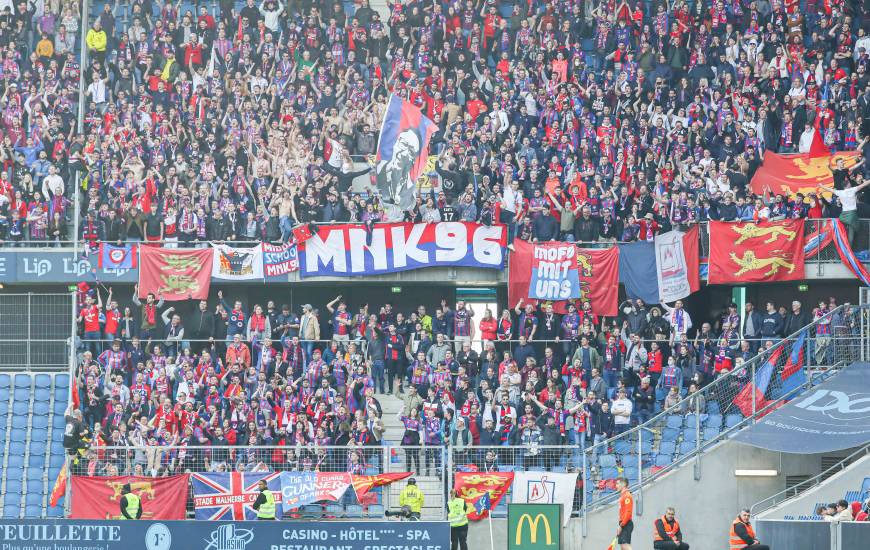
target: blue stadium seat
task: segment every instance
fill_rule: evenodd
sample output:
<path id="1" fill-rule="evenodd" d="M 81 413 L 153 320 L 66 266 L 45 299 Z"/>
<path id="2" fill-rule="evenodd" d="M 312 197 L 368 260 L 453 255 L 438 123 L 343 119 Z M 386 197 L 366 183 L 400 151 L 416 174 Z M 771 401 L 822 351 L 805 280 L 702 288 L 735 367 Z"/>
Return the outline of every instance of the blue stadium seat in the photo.
<path id="1" fill-rule="evenodd" d="M 665 428 L 662 433 L 662 441 L 669 441 L 674 442 L 678 437 L 680 432 L 679 428 Z"/>
<path id="2" fill-rule="evenodd" d="M 59 518 L 64 516 L 64 510 L 63 497 L 61 499 L 56 507 L 48 507 L 46 511 L 47 511 L 47 516 L 54 518 Z"/>
<path id="3" fill-rule="evenodd" d="M 20 497 L 22 484 L 19 479 L 11 479 L 7 478 L 6 487 L 6 503 L 12 502 L 16 496 Z"/>
<path id="4" fill-rule="evenodd" d="M 702 436 L 704 442 L 709 441 L 715 439 L 720 433 L 718 428 L 706 427 L 703 431 Z"/>
<path id="5" fill-rule="evenodd" d="M 43 496 L 39 493 L 30 493 L 29 491 L 25 498 L 25 504 L 30 505 L 42 507 Z"/>
<path id="6" fill-rule="evenodd" d="M 4 518 L 11 519 L 20 517 L 20 503 L 8 503 L 4 505 L 3 512 Z"/>
<path id="7" fill-rule="evenodd" d="M 682 432 L 683 441 L 689 441 L 693 442 L 697 440 L 697 433 L 695 429 L 687 429 Z"/>
<path id="8" fill-rule="evenodd" d="M 633 446 L 631 442 L 622 439 L 615 442 L 613 446 L 614 452 L 618 454 L 627 454 L 631 452 Z"/>
<path id="9" fill-rule="evenodd" d="M 603 454 L 598 457 L 599 464 L 602 468 L 611 467 L 615 467 L 617 462 L 615 456 L 611 454 Z"/>
<path id="10" fill-rule="evenodd" d="M 0 388 L 5 389 L 7 389 L 11 387 L 11 378 L 9 374 L 0 374 Z"/>
<path id="11" fill-rule="evenodd" d="M 69 382 L 70 378 L 68 374 L 57 374 L 55 377 L 55 387 L 65 388 L 69 388 Z"/>
<path id="12" fill-rule="evenodd" d="M 345 516 L 348 518 L 363 518 L 363 511 L 362 506 L 357 504 L 353 504 L 347 506 L 345 510 Z"/>
<path id="13" fill-rule="evenodd" d="M 13 418 L 13 422 L 17 419 L 26 420 L 26 416 L 29 415 L 29 403 L 20 401 L 16 401 L 13 403 L 13 407 L 12 411 L 15 416 Z M 24 423 L 21 424 L 24 425 Z"/>
<path id="14" fill-rule="evenodd" d="M 672 454 L 657 454 L 654 463 L 655 466 L 662 467 L 672 464 Z"/>
<path id="15" fill-rule="evenodd" d="M 693 441 L 683 441 L 679 447 L 679 455 L 684 456 L 691 453 L 695 451 L 696 447 L 696 443 Z"/>
<path id="16" fill-rule="evenodd" d="M 626 467 L 623 472 L 623 477 L 627 478 L 630 483 L 637 482 L 639 479 L 639 472 L 638 468 L 634 467 L 630 468 Z"/>
<path id="17" fill-rule="evenodd" d="M 52 454 L 49 459 L 49 464 L 50 468 L 58 470 L 61 468 L 65 461 L 65 454 Z"/>
<path id="18" fill-rule="evenodd" d="M 613 467 L 609 467 L 601 469 L 601 479 L 614 479 L 618 477 L 618 472 L 617 468 Z"/>
<path id="19" fill-rule="evenodd" d="M 321 518 L 323 511 L 323 507 L 318 504 L 310 504 L 302 507 L 302 513 L 303 517 L 308 517 Z"/>
<path id="20" fill-rule="evenodd" d="M 719 414 L 720 412 L 720 407 L 718 402 L 716 401 L 710 401 L 707 405 L 707 413 L 712 415 L 713 414 Z"/>
<path id="21" fill-rule="evenodd" d="M 34 379 L 34 387 L 38 389 L 43 388 L 51 388 L 51 376 L 47 374 L 37 374 Z"/>
<path id="22" fill-rule="evenodd" d="M 344 514 L 344 507 L 339 504 L 328 504 L 325 509 L 326 516 L 337 517 L 342 517 Z"/>
<path id="23" fill-rule="evenodd" d="M 723 423 L 723 419 L 721 415 L 717 414 L 710 414 L 707 418 L 705 425 L 707 427 L 720 429 Z"/>
<path id="24" fill-rule="evenodd" d="M 793 520 L 796 518 L 792 515 L 786 515 L 782 518 L 785 520 Z"/>
<path id="25" fill-rule="evenodd" d="M 44 452 L 35 455 L 32 449 L 28 459 L 28 467 L 39 471 L 40 476 L 44 470 L 46 462 L 46 458 Z"/>
<path id="26" fill-rule="evenodd" d="M 732 428 L 738 424 L 743 420 L 743 416 L 738 413 L 729 413 L 725 418 L 725 424 L 727 428 Z"/>
<path id="27" fill-rule="evenodd" d="M 9 410 L 8 394 L 4 397 L 0 395 L 0 415 L 3 419 L 5 425 L 5 418 L 8 414 Z"/>
<path id="28" fill-rule="evenodd" d="M 29 389 L 31 386 L 31 376 L 28 374 L 16 374 L 14 378 L 14 388 L 25 388 Z"/>
<path id="29" fill-rule="evenodd" d="M 27 422 L 28 418 L 28 413 L 26 409 L 25 411 L 20 413 L 16 412 L 12 419 L 12 428 L 22 430 L 26 429 Z"/>
<path id="30" fill-rule="evenodd" d="M 686 429 L 694 429 L 697 425 L 697 417 L 694 413 L 686 415 L 684 420 L 684 424 L 683 424 Z"/>
<path id="31" fill-rule="evenodd" d="M 34 416 L 31 421 L 31 440 L 43 440 L 47 437 L 46 430 L 48 426 L 48 415 L 43 415 L 41 416 Z M 37 439 L 40 437 L 41 435 L 41 439 Z"/>
<path id="32" fill-rule="evenodd" d="M 69 399 L 69 388 L 58 388 L 56 387 L 54 391 L 55 402 L 60 402 L 66 405 Z"/>
<path id="33" fill-rule="evenodd" d="M 10 456 L 15 455 L 20 457 L 24 457 L 26 446 L 24 442 L 16 441 L 14 439 L 10 441 L 9 447 L 9 451 Z"/>
<path id="34" fill-rule="evenodd" d="M 644 438 L 641 443 L 641 450 L 642 454 L 647 455 L 652 452 L 652 444 L 653 442 L 651 438 Z"/>
<path id="35" fill-rule="evenodd" d="M 61 402 L 56 400 L 53 406 L 53 411 L 55 415 L 60 415 L 62 418 L 66 410 L 67 406 L 67 402 Z"/>
<path id="36" fill-rule="evenodd" d="M 664 454 L 665 455 L 672 456 L 676 449 L 676 443 L 673 441 L 662 441 L 659 446 L 658 454 L 660 455 Z"/>
<path id="37" fill-rule="evenodd" d="M 51 396 L 49 390 L 45 389 L 37 389 L 34 393 L 34 402 L 44 402 L 47 408 L 50 404 Z"/>
<path id="38" fill-rule="evenodd" d="M 13 394 L 13 398 L 14 402 L 18 403 L 18 402 L 26 404 L 29 403 L 31 395 L 31 390 L 28 388 L 16 388 Z"/>
<path id="39" fill-rule="evenodd" d="M 870 490 L 870 477 L 865 477 L 862 483 L 861 490 L 862 494 Z"/>
<path id="40" fill-rule="evenodd" d="M 37 505 L 29 505 L 25 507 L 25 518 L 38 518 L 42 517 L 42 509 L 43 509 L 41 504 Z"/>
<path id="41" fill-rule="evenodd" d="M 857 490 L 853 490 L 847 492 L 844 497 L 845 500 L 850 503 L 859 501 L 860 496 L 860 492 Z"/>
<path id="42" fill-rule="evenodd" d="M 377 504 L 372 504 L 367 507 L 366 512 L 366 516 L 370 518 L 380 518 L 384 517 L 385 509 L 383 505 Z"/>
<path id="43" fill-rule="evenodd" d="M 666 418 L 666 428 L 673 428 L 678 429 L 682 427 L 683 423 L 683 417 L 678 415 L 668 415 Z"/>
<path id="44" fill-rule="evenodd" d="M 65 428 L 66 423 L 64 417 L 60 415 L 55 414 L 52 418 L 52 426 L 55 430 L 59 430 L 62 432 Z"/>

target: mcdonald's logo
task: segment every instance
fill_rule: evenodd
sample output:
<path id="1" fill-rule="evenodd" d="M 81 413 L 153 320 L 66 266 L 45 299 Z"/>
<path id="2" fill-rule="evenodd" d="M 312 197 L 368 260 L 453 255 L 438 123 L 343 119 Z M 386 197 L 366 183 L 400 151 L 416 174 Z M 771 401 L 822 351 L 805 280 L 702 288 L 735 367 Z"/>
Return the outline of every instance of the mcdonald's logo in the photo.
<path id="1" fill-rule="evenodd" d="M 530 536 L 529 541 L 530 544 L 537 544 L 539 522 L 543 522 L 546 538 L 545 537 L 546 545 L 549 546 L 553 544 L 550 523 L 545 514 L 539 513 L 532 519 L 531 514 L 525 513 L 519 519 L 516 530 L 516 536 L 515 545 L 522 545 L 522 537 L 524 530 L 524 525 L 528 522 Z"/>
<path id="2" fill-rule="evenodd" d="M 561 516 L 561 504 L 545 504 L 511 503 L 508 508 L 508 550 L 559 550 L 561 546 L 562 525 Z"/>

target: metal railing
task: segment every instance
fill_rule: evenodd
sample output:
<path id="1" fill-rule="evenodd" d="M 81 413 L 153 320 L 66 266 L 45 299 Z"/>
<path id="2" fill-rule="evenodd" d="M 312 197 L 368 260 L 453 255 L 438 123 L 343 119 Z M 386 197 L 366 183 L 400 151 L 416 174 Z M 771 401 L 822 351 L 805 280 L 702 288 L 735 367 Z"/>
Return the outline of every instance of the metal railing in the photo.
<path id="1" fill-rule="evenodd" d="M 690 460 L 695 460 L 695 477 L 700 480 L 702 455 L 705 450 L 722 441 L 808 387 L 816 385 L 841 368 L 868 356 L 868 306 L 843 306 L 833 310 L 820 320 L 834 322 L 838 319 L 852 318 L 851 323 L 833 324 L 831 335 L 813 336 L 818 320 L 792 334 L 730 372 L 720 374 L 718 378 L 695 393 L 665 401 L 663 410 L 645 423 L 607 440 L 595 443 L 582 453 L 583 486 L 587 492 L 584 499 L 584 530 L 587 510 L 611 504 L 617 496 L 608 480 L 621 472 L 637 495 L 638 510 L 643 511 L 643 486 Z M 773 375 L 767 391 L 771 398 L 760 403 L 756 401 L 756 392 L 751 392 L 747 401 L 736 402 L 739 394 L 761 366 L 771 360 L 774 364 L 774 373 L 778 373 L 786 363 L 796 340 L 803 331 L 807 331 L 805 357 L 815 356 L 824 367 L 813 369 L 805 367 L 806 383 L 802 387 L 786 388 L 778 375 Z M 603 454 L 614 458 L 614 462 L 603 466 L 597 458 Z M 657 463 L 659 455 L 669 457 Z M 782 351 L 777 355 L 774 350 L 781 347 Z"/>
<path id="2" fill-rule="evenodd" d="M 447 490 L 453 468 L 449 465 L 450 455 L 444 446 L 382 446 L 377 444 L 369 446 L 318 446 L 310 444 L 288 445 L 188 446 L 134 445 L 120 446 L 97 446 L 85 444 L 69 458 L 69 470 L 72 475 L 98 477 L 122 475 L 157 477 L 187 473 L 210 472 L 337 472 L 365 475 L 388 473 L 411 472 L 424 495 L 422 519 L 431 520 L 444 519 Z M 407 482 L 401 481 L 374 491 L 371 498 L 359 503 L 351 486 L 337 505 L 378 504 L 386 511 L 399 509 L 399 493 Z M 186 505 L 189 517 L 193 517 L 194 505 L 192 488 Z M 333 509 L 334 515 L 340 517 L 341 510 Z M 292 517 L 295 512 L 284 510 Z"/>
<path id="3" fill-rule="evenodd" d="M 780 505 L 791 499 L 799 496 L 803 493 L 811 489 L 820 485 L 833 475 L 842 471 L 849 467 L 852 463 L 866 455 L 870 454 L 870 445 L 866 445 L 842 459 L 827 469 L 816 475 L 795 485 L 768 497 L 752 505 L 750 509 L 750 514 L 754 517 Z"/>
<path id="4" fill-rule="evenodd" d="M 48 294 L 32 293 L 6 294 L 0 295 L 0 370 L 9 371 L 36 370 L 68 370 L 71 345 L 72 341 L 69 336 L 71 329 L 71 309 L 75 299 L 74 294 Z"/>

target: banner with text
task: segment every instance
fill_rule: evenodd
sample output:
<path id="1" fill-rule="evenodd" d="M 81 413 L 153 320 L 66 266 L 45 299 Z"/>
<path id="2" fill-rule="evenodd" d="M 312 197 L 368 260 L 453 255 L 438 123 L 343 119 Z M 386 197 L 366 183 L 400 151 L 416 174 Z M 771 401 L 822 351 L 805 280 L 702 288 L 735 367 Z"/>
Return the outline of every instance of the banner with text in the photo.
<path id="1" fill-rule="evenodd" d="M 659 292 L 659 299 L 661 303 L 672 302 L 686 297 L 700 289 L 699 264 L 699 229 L 697 225 L 685 232 L 671 231 L 655 236 L 654 244 L 655 248 L 657 280 Z"/>
<path id="2" fill-rule="evenodd" d="M 468 222 L 443 222 L 434 224 L 394 223 L 376 224 L 369 232 L 364 225 L 335 225 L 319 226 L 317 232 L 299 246 L 301 277 L 325 276 L 369 276 L 436 266 L 459 266 L 501 269 L 504 263 L 506 240 L 506 228 L 502 225 L 489 226 Z"/>
<path id="3" fill-rule="evenodd" d="M 286 282 L 286 275 L 291 272 L 299 270 L 299 264 L 297 250 L 297 245 L 294 243 L 287 243 L 280 245 L 275 245 L 267 243 L 262 243 L 262 250 L 263 272 L 266 279 L 285 276 L 284 279 Z"/>
<path id="4" fill-rule="evenodd" d="M 325 472 L 281 472 L 280 481 L 282 496 L 282 501 L 286 510 L 318 502 L 336 502 L 340 500 L 352 483 L 351 474 L 347 473 Z"/>
<path id="5" fill-rule="evenodd" d="M 576 257 L 577 247 L 571 243 L 553 243 L 536 243 L 532 245 L 532 255 L 531 276 L 528 294 L 529 299 L 546 300 L 561 300 L 576 299 L 581 296 Z"/>
<path id="6" fill-rule="evenodd" d="M 133 493 L 139 496 L 142 509 L 142 519 L 184 519 L 186 515 L 185 507 L 188 495 L 188 474 L 159 478 L 127 476 L 103 477 L 72 476 L 71 487 L 71 518 L 80 519 L 123 519 L 120 510 L 121 491 L 124 485 L 129 483 Z"/>
<path id="7" fill-rule="evenodd" d="M 316 549 L 371 550 L 388 548 L 392 550 L 450 550 L 450 530 L 448 522 L 326 521 L 235 521 L 145 521 L 75 520 L 54 519 L 32 520 L 0 520 L 0 546 L 5 550 L 33 550 L 39 548 L 71 550 L 285 550 Z"/>
<path id="8" fill-rule="evenodd" d="M 272 491 L 276 502 L 276 516 L 280 517 L 282 512 L 281 501 L 281 480 L 278 473 L 232 472 L 228 473 L 191 473 L 195 514 L 196 520 L 234 520 L 257 519 L 257 511 L 252 507 L 259 494 L 258 484 L 261 479 L 266 481 L 268 489 Z"/>

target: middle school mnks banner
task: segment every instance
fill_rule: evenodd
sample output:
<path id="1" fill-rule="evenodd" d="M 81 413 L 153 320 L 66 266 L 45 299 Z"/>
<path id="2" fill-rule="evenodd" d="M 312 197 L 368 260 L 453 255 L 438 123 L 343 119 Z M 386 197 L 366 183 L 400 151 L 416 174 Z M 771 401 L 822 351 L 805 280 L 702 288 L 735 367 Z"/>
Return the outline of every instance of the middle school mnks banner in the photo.
<path id="1" fill-rule="evenodd" d="M 369 276 L 436 266 L 458 266 L 499 269 L 504 267 L 506 240 L 506 229 L 504 225 L 488 226 L 470 222 L 442 222 L 434 224 L 392 223 L 376 224 L 369 230 L 363 225 L 336 225 L 318 226 L 316 234 L 298 245 L 301 277 L 330 276 Z"/>

